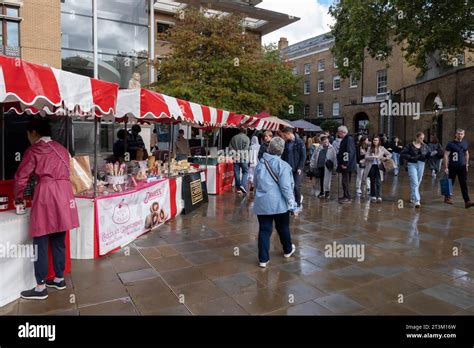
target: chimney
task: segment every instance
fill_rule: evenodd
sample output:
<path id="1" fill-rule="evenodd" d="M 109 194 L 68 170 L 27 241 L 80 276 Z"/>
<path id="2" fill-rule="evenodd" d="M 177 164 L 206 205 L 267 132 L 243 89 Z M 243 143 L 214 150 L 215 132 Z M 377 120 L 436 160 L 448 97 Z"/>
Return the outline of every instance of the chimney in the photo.
<path id="1" fill-rule="evenodd" d="M 288 47 L 289 44 L 287 38 L 281 37 L 278 43 L 278 49 L 281 50 L 287 47 Z"/>

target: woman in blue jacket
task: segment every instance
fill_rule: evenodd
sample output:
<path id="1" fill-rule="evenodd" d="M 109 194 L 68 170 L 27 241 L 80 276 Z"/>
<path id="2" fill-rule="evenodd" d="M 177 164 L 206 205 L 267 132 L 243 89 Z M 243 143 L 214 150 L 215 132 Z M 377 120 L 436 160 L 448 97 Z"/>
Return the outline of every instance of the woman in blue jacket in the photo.
<path id="1" fill-rule="evenodd" d="M 276 229 L 283 247 L 284 257 L 288 258 L 292 256 L 295 251 L 295 246 L 291 241 L 290 226 L 290 211 L 294 211 L 297 207 L 294 195 L 294 185 L 293 172 L 291 166 L 280 158 L 285 148 L 285 142 L 281 137 L 276 137 L 270 141 L 267 151 L 259 162 L 255 170 L 254 179 L 255 194 L 254 211 L 258 218 L 259 224 L 258 248 L 259 266 L 265 268 L 269 261 L 269 255 L 270 239 L 273 229 L 273 222 L 275 222 Z"/>

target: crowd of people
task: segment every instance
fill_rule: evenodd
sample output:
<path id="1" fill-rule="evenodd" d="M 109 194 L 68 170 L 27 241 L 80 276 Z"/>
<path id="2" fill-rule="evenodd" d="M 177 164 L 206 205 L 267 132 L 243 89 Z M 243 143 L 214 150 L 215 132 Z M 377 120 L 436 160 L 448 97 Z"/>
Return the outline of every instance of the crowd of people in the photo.
<path id="1" fill-rule="evenodd" d="M 426 145 L 424 132 L 417 132 L 414 140 L 403 145 L 397 136 L 390 140 L 384 135 L 376 135 L 370 138 L 362 135 L 356 140 L 348 131 L 347 127 L 342 125 L 338 129 L 335 138 L 326 131 L 312 138 L 301 136 L 289 127 L 275 133 L 267 131 L 262 134 L 261 145 L 258 136 L 254 135 L 250 141 L 244 129 L 233 138 L 230 145 L 231 149 L 240 152 L 248 151 L 250 155 L 246 158 L 237 158 L 235 168 L 236 191 L 240 194 L 247 194 L 249 189 L 255 193 L 254 210 L 259 222 L 258 253 L 260 267 L 266 267 L 269 261 L 270 239 L 274 223 L 282 245 L 284 257 L 290 257 L 295 251 L 295 245 L 291 243 L 290 224 L 290 215 L 298 216 L 302 209 L 303 197 L 301 190 L 303 180 L 306 175 L 315 181 L 314 194 L 320 199 L 331 199 L 331 182 L 337 179 L 338 191 L 341 184 L 342 193 L 338 200 L 340 204 L 352 203 L 352 174 L 356 175 L 355 192 L 358 196 L 366 195 L 371 203 L 382 203 L 382 183 L 387 173 L 392 171 L 394 176 L 399 176 L 400 168 L 404 164 L 410 184 L 410 203 L 417 209 L 421 208 L 420 187 L 427 164 L 432 176 L 437 176 L 443 164 L 445 177 L 451 179 L 452 185 L 458 177 L 466 209 L 474 205 L 470 200 L 467 185 L 467 176 L 469 164 L 468 142 L 464 139 L 465 131 L 461 129 L 456 130 L 455 138 L 444 148 L 436 137 L 432 137 L 430 142 Z M 444 199 L 445 204 L 454 204 L 450 193 Z"/>

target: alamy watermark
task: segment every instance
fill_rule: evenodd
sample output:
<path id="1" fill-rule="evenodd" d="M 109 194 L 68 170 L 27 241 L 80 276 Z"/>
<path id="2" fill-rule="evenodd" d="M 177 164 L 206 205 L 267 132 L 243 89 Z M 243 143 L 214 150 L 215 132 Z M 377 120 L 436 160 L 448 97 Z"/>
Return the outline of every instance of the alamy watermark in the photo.
<path id="1" fill-rule="evenodd" d="M 331 244 L 327 244 L 324 248 L 325 252 L 324 254 L 326 258 L 355 258 L 359 262 L 363 262 L 365 259 L 365 245 L 361 244 L 339 244 L 335 241 Z"/>
<path id="2" fill-rule="evenodd" d="M 400 116 L 413 117 L 414 121 L 420 119 L 421 109 L 419 102 L 393 102 L 392 99 L 384 102 L 380 103 L 380 112 L 381 116 Z"/>
<path id="3" fill-rule="evenodd" d="M 25 258 L 29 259 L 34 262 L 37 261 L 38 253 L 38 246 L 30 244 L 11 244 L 9 241 L 4 244 L 0 244 L 0 258 Z"/>

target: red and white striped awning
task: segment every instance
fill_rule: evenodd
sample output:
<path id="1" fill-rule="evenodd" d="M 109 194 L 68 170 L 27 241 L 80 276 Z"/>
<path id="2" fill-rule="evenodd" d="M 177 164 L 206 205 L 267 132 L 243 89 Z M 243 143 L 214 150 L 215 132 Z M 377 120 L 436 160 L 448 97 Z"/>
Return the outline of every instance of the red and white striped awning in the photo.
<path id="1" fill-rule="evenodd" d="M 142 88 L 143 89 L 132 89 L 120 90 L 118 96 L 116 117 L 121 118 L 125 117 L 129 118 L 135 118 L 142 121 L 156 122 L 162 119 L 166 120 L 171 119 L 184 121 L 193 124 L 205 126 L 218 127 L 225 126 L 231 113 L 227 111 L 203 105 L 198 104 L 172 97 L 166 95 Z"/>
<path id="2" fill-rule="evenodd" d="M 13 58 L 0 55 L 0 103 L 4 103 L 4 110 L 13 109 L 18 112 L 37 113 L 51 113 L 64 114 L 68 112 L 74 112 L 78 114 L 85 114 L 102 116 L 115 114 L 118 91 L 118 84 L 103 81 L 49 67 L 27 62 L 18 58 Z"/>

